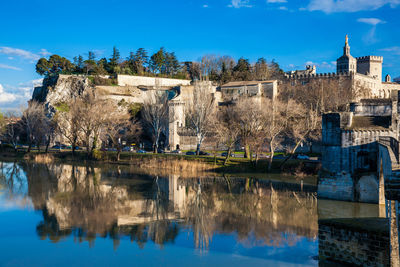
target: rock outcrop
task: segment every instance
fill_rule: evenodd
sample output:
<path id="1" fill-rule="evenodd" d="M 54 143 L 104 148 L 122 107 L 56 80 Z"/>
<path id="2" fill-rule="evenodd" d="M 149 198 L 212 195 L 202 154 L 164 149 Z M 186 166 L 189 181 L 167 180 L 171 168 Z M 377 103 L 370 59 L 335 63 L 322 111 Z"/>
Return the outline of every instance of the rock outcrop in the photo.
<path id="1" fill-rule="evenodd" d="M 95 88 L 91 84 L 89 80 L 86 76 L 70 75 L 59 75 L 51 77 L 45 78 L 41 87 L 35 87 L 35 88 L 31 99 L 39 102 L 44 103 L 48 111 L 52 114 L 55 110 L 55 106 L 60 103 L 68 103 L 72 101 L 77 97 L 81 96 L 88 92 L 92 91 Z"/>

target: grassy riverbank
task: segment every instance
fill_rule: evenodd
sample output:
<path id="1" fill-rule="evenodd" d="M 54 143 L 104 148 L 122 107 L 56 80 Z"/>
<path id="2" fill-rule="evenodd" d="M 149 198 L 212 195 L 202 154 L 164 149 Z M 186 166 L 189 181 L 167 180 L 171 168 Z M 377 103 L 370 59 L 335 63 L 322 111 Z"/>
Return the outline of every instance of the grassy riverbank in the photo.
<path id="1" fill-rule="evenodd" d="M 52 151 L 46 154 L 42 152 L 35 151 L 28 153 L 24 151 L 15 152 L 12 150 L 4 149 L 0 151 L 0 159 L 6 160 L 15 159 L 28 160 L 42 163 L 57 162 L 94 162 L 100 164 L 112 164 L 129 165 L 148 170 L 163 170 L 175 173 L 179 173 L 184 172 L 189 175 L 195 175 L 201 172 L 208 172 L 241 175 L 263 175 L 267 174 L 272 175 L 294 175 L 302 180 L 309 176 L 315 176 L 319 168 L 319 162 L 314 162 L 294 159 L 287 161 L 283 168 L 281 168 L 283 158 L 275 159 L 273 162 L 271 171 L 268 172 L 268 159 L 261 159 L 257 161 L 241 158 L 232 158 L 224 165 L 225 157 L 217 156 L 192 156 L 177 154 L 140 154 L 128 152 L 123 152 L 120 157 L 120 161 L 116 161 L 116 152 L 100 152 L 95 158 L 87 156 L 86 152 L 82 151 L 76 151 L 75 155 L 72 155 L 71 151 Z"/>

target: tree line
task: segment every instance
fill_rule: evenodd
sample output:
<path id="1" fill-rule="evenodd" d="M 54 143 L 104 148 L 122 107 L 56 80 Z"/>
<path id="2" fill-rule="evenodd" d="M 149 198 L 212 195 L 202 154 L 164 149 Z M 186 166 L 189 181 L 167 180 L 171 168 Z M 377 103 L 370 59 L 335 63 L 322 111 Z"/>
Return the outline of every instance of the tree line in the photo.
<path id="1" fill-rule="evenodd" d="M 113 146 L 116 150 L 118 161 L 122 150 L 124 141 L 128 144 L 133 143 L 141 143 L 147 140 L 152 144 L 152 152 L 157 153 L 161 149 L 166 148 L 169 124 L 176 121 L 174 111 L 169 104 L 167 91 L 149 91 L 142 104 L 126 107 L 127 103 L 119 102 L 98 98 L 91 92 L 68 103 L 58 103 L 54 116 L 49 116 L 45 106 L 40 102 L 31 101 L 28 107 L 23 111 L 20 119 L 4 124 L 4 118 L 0 117 L 0 127 L 2 131 L 2 139 L 13 145 L 15 149 L 20 142 L 28 143 L 28 153 L 34 145 L 38 148 L 45 146 L 47 152 L 50 144 L 56 141 L 69 143 L 74 155 L 76 146 L 85 146 L 88 157 L 96 157 L 100 148 Z M 222 148 L 227 149 L 226 164 L 234 147 L 240 146 L 244 148 L 245 157 L 257 163 L 259 154 L 266 151 L 270 152 L 269 163 L 271 169 L 274 152 L 278 149 L 290 147 L 289 155 L 293 155 L 301 143 L 319 137 L 321 122 L 317 107 L 308 106 L 293 99 L 284 100 L 278 99 L 271 100 L 266 98 L 256 100 L 250 97 L 243 97 L 233 104 L 226 106 L 218 106 L 209 90 L 210 83 L 200 82 L 194 82 L 194 87 L 190 101 L 185 103 L 185 121 L 183 126 L 196 140 L 196 154 L 200 154 L 205 139 L 209 138 L 214 144 L 215 150 Z"/>
<path id="2" fill-rule="evenodd" d="M 233 57 L 227 56 L 205 55 L 197 61 L 188 61 L 180 62 L 174 52 L 169 52 L 163 47 L 150 56 L 148 52 L 145 48 L 139 48 L 134 52 L 130 52 L 128 57 L 123 58 L 117 48 L 113 46 L 113 53 L 109 58 L 105 57 L 98 59 L 96 55 L 93 51 L 89 51 L 85 58 L 81 55 L 75 56 L 72 61 L 66 58 L 56 54 L 52 55 L 48 58 L 40 58 L 36 64 L 36 72 L 46 77 L 59 74 L 76 74 L 98 76 L 123 74 L 130 75 L 153 76 L 197 80 L 209 80 L 214 81 L 219 84 L 223 84 L 230 81 L 261 80 L 277 79 L 282 78 L 283 72 L 278 63 L 273 60 L 269 62 L 263 57 L 259 58 L 255 63 L 250 63 L 248 59 L 241 58 L 236 61 Z"/>

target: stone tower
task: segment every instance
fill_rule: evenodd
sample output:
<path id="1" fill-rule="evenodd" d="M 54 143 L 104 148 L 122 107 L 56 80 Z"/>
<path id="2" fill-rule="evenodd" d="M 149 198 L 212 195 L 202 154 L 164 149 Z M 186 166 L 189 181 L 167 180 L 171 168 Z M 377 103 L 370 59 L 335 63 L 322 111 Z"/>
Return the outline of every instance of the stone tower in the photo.
<path id="1" fill-rule="evenodd" d="M 339 58 L 337 60 L 337 73 L 356 73 L 357 71 L 357 60 L 353 57 L 351 56 L 350 51 L 350 47 L 348 43 L 348 35 L 346 35 L 345 41 L 345 45 L 343 48 L 343 55 Z"/>
<path id="2" fill-rule="evenodd" d="M 370 76 L 380 81 L 382 81 L 382 69 L 383 57 L 379 56 L 365 56 L 363 57 L 358 57 L 357 60 L 357 71 L 358 73 Z"/>

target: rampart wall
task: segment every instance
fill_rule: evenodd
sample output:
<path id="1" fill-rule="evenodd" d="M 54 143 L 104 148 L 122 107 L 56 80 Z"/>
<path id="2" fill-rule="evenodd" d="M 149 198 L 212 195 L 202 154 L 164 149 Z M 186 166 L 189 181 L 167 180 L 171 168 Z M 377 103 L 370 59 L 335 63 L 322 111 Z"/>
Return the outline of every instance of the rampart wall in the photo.
<path id="1" fill-rule="evenodd" d="M 167 78 L 149 77 L 140 76 L 122 75 L 118 75 L 117 79 L 118 81 L 118 85 L 121 86 L 171 86 L 188 85 L 192 84 L 190 80 L 174 79 Z"/>

